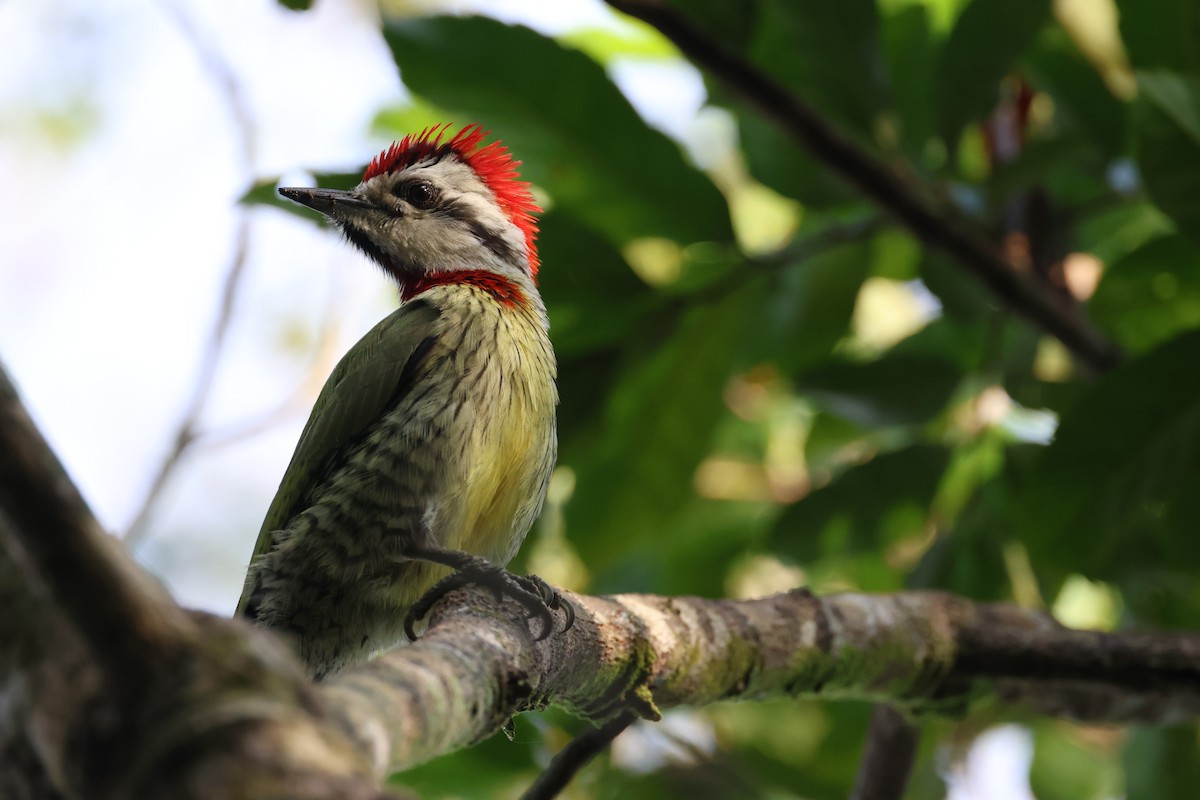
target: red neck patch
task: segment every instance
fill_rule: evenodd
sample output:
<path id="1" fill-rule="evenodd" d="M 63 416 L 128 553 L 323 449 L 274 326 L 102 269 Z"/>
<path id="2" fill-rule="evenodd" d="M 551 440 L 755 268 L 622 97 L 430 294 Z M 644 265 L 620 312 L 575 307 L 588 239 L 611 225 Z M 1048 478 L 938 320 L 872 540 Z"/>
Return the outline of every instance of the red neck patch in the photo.
<path id="1" fill-rule="evenodd" d="M 535 244 L 538 228 L 534 215 L 542 210 L 534 201 L 527 182 L 519 180 L 518 164 L 499 140 L 483 146 L 482 141 L 491 131 L 483 131 L 478 124 L 467 125 L 446 142 L 440 141 L 451 125 L 447 123 L 427 128 L 416 134 L 411 134 L 387 148 L 368 165 L 362 181 L 403 169 L 428 158 L 440 159 L 452 153 L 471 168 L 493 194 L 502 210 L 524 235 L 527 247 L 530 274 L 535 280 L 540 263 Z"/>
<path id="2" fill-rule="evenodd" d="M 493 272 L 481 270 L 477 271 L 456 271 L 424 274 L 410 280 L 406 278 L 402 284 L 401 293 L 402 300 L 407 301 L 437 286 L 456 285 L 472 286 L 486 292 L 502 305 L 507 306 L 525 305 L 527 301 L 524 293 L 513 281 Z"/>

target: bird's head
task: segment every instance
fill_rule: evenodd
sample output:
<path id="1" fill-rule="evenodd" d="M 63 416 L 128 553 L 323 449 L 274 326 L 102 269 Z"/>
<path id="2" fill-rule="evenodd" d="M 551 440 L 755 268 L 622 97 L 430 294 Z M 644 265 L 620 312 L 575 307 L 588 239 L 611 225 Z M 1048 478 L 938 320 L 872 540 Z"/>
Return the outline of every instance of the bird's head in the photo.
<path id="1" fill-rule="evenodd" d="M 517 163 L 499 141 L 483 143 L 488 133 L 471 124 L 445 140 L 449 125 L 439 125 L 408 136 L 388 148 L 369 164 L 359 185 L 349 191 L 302 188 L 280 188 L 281 195 L 319 211 L 339 226 L 346 237 L 399 282 L 403 296 L 410 297 L 432 283 L 454 282 L 456 273 L 491 273 L 532 286 L 539 264 L 535 243 L 537 224 L 533 215 L 540 211 L 525 182 L 518 180 Z"/>

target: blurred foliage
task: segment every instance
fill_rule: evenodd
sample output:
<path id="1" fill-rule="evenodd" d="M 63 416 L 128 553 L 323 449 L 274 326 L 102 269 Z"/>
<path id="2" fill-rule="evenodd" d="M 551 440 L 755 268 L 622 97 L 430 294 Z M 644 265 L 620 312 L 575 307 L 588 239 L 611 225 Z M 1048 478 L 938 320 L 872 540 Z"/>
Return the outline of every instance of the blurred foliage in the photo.
<path id="1" fill-rule="evenodd" d="M 575 560 L 578 590 L 719 594 L 772 591 L 804 579 L 817 591 L 937 586 L 974 598 L 1054 606 L 1063 586 L 1100 587 L 1071 596 L 1073 605 L 1101 597 L 1126 626 L 1200 627 L 1200 95 L 1200 17 L 1192 0 L 1125 0 L 1051 4 L 1048 0 L 671 1 L 705 31 L 799 94 L 837 127 L 928 194 L 953 204 L 1045 279 L 1045 291 L 1068 294 L 1129 355 L 1125 364 L 1099 377 L 1073 366 L 1063 348 L 999 303 L 969 273 L 886 221 L 779 130 L 707 79 L 712 114 L 725 115 L 738 135 L 688 150 L 642 120 L 605 69 L 612 63 L 662 63 L 676 51 L 645 25 L 575 32 L 559 40 L 483 17 L 426 16 L 384 19 L 382 31 L 414 103 L 381 113 L 376 127 L 391 136 L 441 118 L 481 122 L 510 144 L 550 209 L 542 219 L 543 288 L 560 362 L 562 453 L 548 514 L 522 558 L 552 545 Z M 707 743 L 648 751 L 649 769 L 607 755 L 585 770 L 566 796 L 844 798 L 854 776 L 870 711 L 865 705 L 775 701 L 708 709 L 688 719 L 708 731 Z M 1032 784 L 1040 798 L 1192 797 L 1200 758 L 1195 728 L 1123 733 L 1035 721 Z M 431 797 L 514 797 L 580 722 L 550 711 L 517 720 L 515 742 L 501 737 L 401 776 Z M 932 720 L 909 798 L 942 797 L 936 766 L 979 726 Z M 800 220 L 792 242 L 773 252 L 745 252 L 758 219 L 741 205 L 749 195 Z M 350 185 L 355 176 L 317 176 L 324 185 Z M 276 202 L 266 182 L 246 199 Z"/>

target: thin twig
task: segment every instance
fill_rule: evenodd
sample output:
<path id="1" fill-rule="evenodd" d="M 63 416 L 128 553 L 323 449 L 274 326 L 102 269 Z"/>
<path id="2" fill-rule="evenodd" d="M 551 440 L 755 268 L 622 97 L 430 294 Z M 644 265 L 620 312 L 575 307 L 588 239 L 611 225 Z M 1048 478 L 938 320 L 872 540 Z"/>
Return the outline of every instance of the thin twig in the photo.
<path id="1" fill-rule="evenodd" d="M 854 800 L 900 800 L 904 795 L 915 760 L 921 732 L 899 712 L 887 705 L 879 704 L 873 710 L 865 748 L 850 798 Z"/>
<path id="2" fill-rule="evenodd" d="M 160 465 L 124 537 L 126 546 L 133 549 L 143 542 L 149 530 L 146 524 L 154 506 L 177 466 L 199 437 L 198 426 L 214 384 L 233 314 L 233 310 L 245 268 L 248 249 L 249 226 L 247 216 L 243 212 L 237 227 L 234 253 L 223 282 L 219 310 L 195 380 L 192 394 L 177 426 L 171 449 Z"/>
<path id="3" fill-rule="evenodd" d="M 935 212 L 919 193 L 838 131 L 786 87 L 706 35 L 681 12 L 658 0 L 605 0 L 613 8 L 648 23 L 676 45 L 684 55 L 715 77 L 729 91 L 778 125 L 818 159 L 899 220 L 920 240 L 941 250 L 979 277 L 1000 300 L 1061 340 L 1080 362 L 1097 371 L 1104 371 L 1120 361 L 1120 351 L 1084 318 L 1077 307 L 1049 290 L 1035 276 L 1012 269 L 987 238 L 947 212 Z"/>
<path id="4" fill-rule="evenodd" d="M 222 285 L 217 315 L 195 379 L 193 390 L 173 436 L 171 449 L 159 466 L 124 536 L 126 546 L 133 549 L 143 542 L 148 532 L 147 523 L 150 513 L 181 460 L 198 438 L 197 428 L 212 391 L 233 316 L 233 312 L 242 283 L 249 249 L 250 215 L 242 209 L 238 215 L 233 250 Z M 199 33 L 179 5 L 172 3 L 165 7 L 222 93 L 232 118 L 239 147 L 241 165 L 247 187 L 253 183 L 255 157 L 253 124 L 247 101 L 234 74 L 219 52 Z"/>
<path id="5" fill-rule="evenodd" d="M 590 729 L 572 739 L 552 760 L 548 766 L 522 795 L 520 800 L 553 800 L 581 770 L 612 743 L 615 738 L 637 720 L 637 716 L 626 711 L 599 727 Z"/>

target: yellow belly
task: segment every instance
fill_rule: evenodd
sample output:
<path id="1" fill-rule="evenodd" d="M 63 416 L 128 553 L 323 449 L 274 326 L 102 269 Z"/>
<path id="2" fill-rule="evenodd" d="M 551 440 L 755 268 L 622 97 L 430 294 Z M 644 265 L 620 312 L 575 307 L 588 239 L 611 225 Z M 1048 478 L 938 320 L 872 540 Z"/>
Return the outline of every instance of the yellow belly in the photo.
<path id="1" fill-rule="evenodd" d="M 548 439 L 551 435 L 553 406 L 536 410 L 523 402 L 513 401 L 504 414 L 494 414 L 492 420 L 480 430 L 476 442 L 476 453 L 468 472 L 461 501 L 460 549 L 481 555 L 496 563 L 506 563 L 518 544 L 514 539 L 525 535 L 531 522 L 531 507 L 540 505 L 542 485 L 552 444 Z"/>

